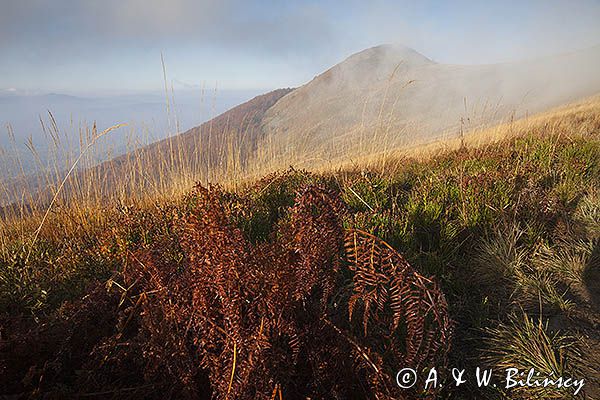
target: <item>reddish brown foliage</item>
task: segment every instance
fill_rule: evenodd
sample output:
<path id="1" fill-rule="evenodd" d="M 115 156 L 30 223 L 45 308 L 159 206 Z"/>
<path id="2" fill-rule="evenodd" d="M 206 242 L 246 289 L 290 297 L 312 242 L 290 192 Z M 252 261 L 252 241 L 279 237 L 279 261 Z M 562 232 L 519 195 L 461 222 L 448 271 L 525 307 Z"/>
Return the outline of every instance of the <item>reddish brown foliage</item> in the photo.
<path id="1" fill-rule="evenodd" d="M 372 380 L 377 392 L 387 393 L 394 384 L 394 372 L 389 370 L 390 365 L 384 365 L 384 355 L 389 363 L 392 356 L 391 367 L 409 366 L 417 370 L 427 367 L 445 365 L 452 331 L 446 301 L 442 292 L 434 281 L 423 276 L 413 269 L 405 259 L 385 242 L 365 232 L 357 230 L 347 230 L 345 242 L 347 257 L 354 275 L 353 280 L 354 284 L 353 291 L 348 303 L 350 320 L 352 319 L 358 306 L 362 307 L 362 321 L 363 333 L 356 339 L 369 356 L 369 361 L 372 365 Z"/>
<path id="2" fill-rule="evenodd" d="M 378 239 L 362 232 L 343 229 L 345 206 L 336 193 L 320 185 L 309 185 L 298 192 L 294 204 L 276 221 L 268 239 L 253 244 L 239 227 L 239 219 L 248 216 L 244 201 L 215 187 L 198 187 L 190 199 L 191 211 L 178 222 L 173 234 L 179 235 L 184 259 L 177 261 L 165 255 L 164 243 L 158 240 L 156 246 L 129 253 L 125 267 L 112 286 L 120 294 L 119 309 L 113 327 L 91 348 L 87 347 L 78 380 L 86 389 L 118 397 L 127 391 L 129 397 L 244 399 L 367 398 L 405 398 L 418 394 L 400 391 L 395 382 L 395 372 L 404 367 L 442 366 L 446 362 L 451 333 L 446 301 L 435 283 L 419 274 L 394 250 Z"/>
<path id="3" fill-rule="evenodd" d="M 203 373 L 207 374 L 215 398 L 269 398 L 279 390 L 289 398 L 303 398 L 307 396 L 348 398 L 362 392 L 361 397 L 400 395 L 394 384 L 394 371 L 403 366 L 421 367 L 431 363 L 443 362 L 448 350 L 450 326 L 444 297 L 434 283 L 416 273 L 400 255 L 375 238 L 356 231 L 345 232 L 341 225 L 345 207 L 335 193 L 318 186 L 309 186 L 300 192 L 287 217 L 281 219 L 268 241 L 252 245 L 233 222 L 240 211 L 219 188 L 198 188 L 196 194 L 197 208 L 186 218 L 182 244 L 187 257 L 187 266 L 181 271 L 174 265 L 157 266 L 160 258 L 150 254 L 133 264 L 137 270 L 127 270 L 127 284 L 141 284 L 145 291 L 141 294 L 141 323 L 148 336 L 144 351 L 154 369 L 175 372 L 173 376 L 194 396 L 205 390 L 196 380 Z M 351 295 L 340 283 L 340 269 L 344 256 L 344 238 L 353 274 L 353 289 Z M 345 315 L 351 316 L 357 302 L 364 308 L 362 329 L 357 331 Z M 330 303 L 332 297 L 349 297 L 347 313 Z M 197 358 L 202 369 L 199 375 L 193 365 Z"/>
<path id="4" fill-rule="evenodd" d="M 28 393 L 30 398 L 39 398 L 44 394 L 51 399 L 64 397 L 56 393 L 56 387 L 75 380 L 74 374 L 80 371 L 92 350 L 103 337 L 112 334 L 116 319 L 117 303 L 106 291 L 102 285 L 96 285 L 90 289 L 89 294 L 78 302 L 64 304 L 58 314 L 38 323 L 24 317 L 4 318 L 0 319 L 0 394 Z"/>

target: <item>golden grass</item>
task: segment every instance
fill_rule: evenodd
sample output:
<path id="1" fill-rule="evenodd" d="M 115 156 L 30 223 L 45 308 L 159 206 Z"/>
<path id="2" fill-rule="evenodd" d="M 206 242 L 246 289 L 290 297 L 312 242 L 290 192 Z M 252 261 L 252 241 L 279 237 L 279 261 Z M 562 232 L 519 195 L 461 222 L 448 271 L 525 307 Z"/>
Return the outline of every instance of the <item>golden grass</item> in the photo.
<path id="1" fill-rule="evenodd" d="M 105 221 L 106 211 L 120 205 L 145 204 L 158 204 L 178 199 L 197 182 L 217 182 L 230 189 L 241 187 L 271 172 L 292 166 L 315 172 L 328 172 L 351 169 L 372 170 L 390 174 L 413 159 L 422 160 L 463 147 L 476 148 L 488 146 L 503 140 L 527 133 L 573 135 L 584 133 L 588 127 L 600 124 L 600 97 L 594 97 L 529 117 L 467 132 L 461 137 L 447 135 L 435 141 L 398 149 L 391 148 L 384 135 L 376 141 L 365 138 L 358 147 L 349 147 L 344 158 L 328 158 L 326 150 L 322 155 L 308 158 L 301 143 L 295 147 L 283 149 L 268 139 L 258 145 L 257 151 L 249 158 L 243 155 L 243 149 L 250 145 L 244 135 L 221 135 L 227 139 L 218 144 L 220 149 L 214 157 L 221 161 L 216 165 L 208 166 L 208 156 L 203 150 L 214 135 L 210 125 L 194 137 L 192 146 L 176 135 L 169 135 L 167 146 L 160 153 L 139 150 L 151 141 L 148 135 L 140 137 L 130 130 L 130 148 L 126 155 L 94 167 L 95 160 L 108 151 L 94 145 L 94 129 L 79 129 L 80 148 L 61 148 L 61 135 L 52 117 L 47 130 L 55 145 L 53 151 L 56 156 L 45 169 L 41 168 L 32 188 L 0 182 L 0 189 L 12 202 L 12 206 L 0 210 L 0 233 L 3 238 L 16 237 L 28 243 L 39 235 L 58 235 L 81 234 L 82 229 L 94 229 Z M 75 172 L 71 171 L 78 162 L 82 167 Z"/>
<path id="2" fill-rule="evenodd" d="M 600 96 L 595 96 L 581 101 L 561 106 L 535 115 L 520 119 L 507 121 L 490 127 L 479 128 L 465 133 L 462 138 L 455 135 L 446 135 L 433 141 L 386 151 L 375 151 L 359 156 L 354 155 L 353 160 L 338 160 L 334 162 L 327 162 L 312 168 L 307 163 L 303 166 L 316 172 L 326 172 L 332 170 L 353 168 L 372 169 L 383 171 L 403 165 L 410 159 L 425 160 L 433 158 L 441 154 L 458 150 L 462 147 L 471 148 L 484 148 L 508 139 L 532 133 L 544 136 L 549 135 L 565 135 L 571 137 L 589 132 L 592 127 L 600 125 Z"/>

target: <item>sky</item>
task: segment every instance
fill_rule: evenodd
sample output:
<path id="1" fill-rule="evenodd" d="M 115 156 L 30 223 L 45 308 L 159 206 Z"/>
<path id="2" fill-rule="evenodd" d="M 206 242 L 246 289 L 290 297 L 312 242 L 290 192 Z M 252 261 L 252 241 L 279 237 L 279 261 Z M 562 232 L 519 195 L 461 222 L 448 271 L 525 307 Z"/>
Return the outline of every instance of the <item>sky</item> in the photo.
<path id="1" fill-rule="evenodd" d="M 103 94 L 158 90 L 163 86 L 161 52 L 164 56 L 169 81 L 178 88 L 196 89 L 203 85 L 223 89 L 254 89 L 298 86 L 349 55 L 365 48 L 385 43 L 403 44 L 438 62 L 457 64 L 480 64 L 502 62 L 572 51 L 600 44 L 600 0 L 466 1 L 350 1 L 148 0 L 0 0 L 0 91 Z"/>

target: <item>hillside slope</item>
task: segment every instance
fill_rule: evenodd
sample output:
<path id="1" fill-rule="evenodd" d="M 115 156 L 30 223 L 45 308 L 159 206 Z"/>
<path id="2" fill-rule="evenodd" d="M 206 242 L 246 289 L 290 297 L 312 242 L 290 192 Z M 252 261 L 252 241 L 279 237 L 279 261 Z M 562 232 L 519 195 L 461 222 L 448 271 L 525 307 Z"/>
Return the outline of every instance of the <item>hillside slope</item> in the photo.
<path id="1" fill-rule="evenodd" d="M 186 154 L 178 164 L 186 164 L 186 173 L 204 181 L 245 177 L 292 165 L 308 168 L 427 143 L 436 140 L 452 139 L 467 132 L 508 120 L 512 120 L 586 97 L 600 92 L 600 46 L 566 54 L 511 63 L 484 65 L 450 65 L 437 63 L 409 48 L 395 45 L 381 45 L 354 54 L 297 89 L 280 89 L 256 98 L 174 138 L 164 140 L 140 151 L 149 162 L 148 171 L 156 170 L 155 160 L 168 158 L 174 144 Z"/>
<path id="2" fill-rule="evenodd" d="M 365 50 L 352 56 L 281 99 L 265 115 L 262 127 L 270 141 L 278 144 L 282 152 L 293 150 L 295 157 L 328 160 L 421 143 L 445 136 L 456 137 L 461 131 L 467 131 L 484 125 L 522 116 L 598 93 L 600 89 L 600 46 L 572 53 L 532 60 L 503 64 L 466 66 L 438 64 L 410 49 L 404 47 L 385 45 Z"/>
<path id="3" fill-rule="evenodd" d="M 205 123 L 173 137 L 162 140 L 145 147 L 132 154 L 124 155 L 99 167 L 109 174 L 116 164 L 124 163 L 129 159 L 134 158 L 149 161 L 147 172 L 152 173 L 152 167 L 160 168 L 160 164 L 154 164 L 158 159 L 169 163 L 169 168 L 174 169 L 185 168 L 192 171 L 202 169 L 209 170 L 227 166 L 232 157 L 231 152 L 236 151 L 235 162 L 247 160 L 249 155 L 253 153 L 259 140 L 263 139 L 261 126 L 265 113 L 282 97 L 289 93 L 293 89 L 278 89 L 256 97 L 225 112 Z"/>
<path id="4" fill-rule="evenodd" d="M 351 56 L 297 89 L 281 89 L 259 96 L 222 114 L 196 128 L 137 150 L 80 173 L 78 177 L 69 181 L 62 192 L 101 193 L 101 197 L 152 191 L 151 197 L 180 193 L 197 182 L 217 182 L 236 185 L 241 181 L 257 177 L 274 170 L 292 166 L 311 169 L 340 164 L 436 141 L 450 141 L 469 132 L 500 122 L 515 119 L 600 92 L 600 46 L 567 54 L 513 63 L 467 66 L 439 64 L 407 47 L 384 45 L 365 50 Z M 13 193 L 11 202 L 21 198 L 23 192 L 39 192 L 37 203 L 46 204 L 51 194 L 44 176 L 36 181 L 16 182 L 6 193 Z M 60 172 L 54 180 L 59 183 L 63 177 Z"/>
<path id="5" fill-rule="evenodd" d="M 185 196 L 92 210 L 82 216 L 71 209 L 56 209 L 46 221 L 34 246 L 30 240 L 37 220 L 0 225 L 0 396 L 61 398 L 113 396 L 137 399 L 272 398 L 274 392 L 282 398 L 423 398 L 425 393 L 399 391 L 394 378 L 416 344 L 425 348 L 417 353 L 439 355 L 430 363 L 443 371 L 439 398 L 490 399 L 571 398 L 574 388 L 503 388 L 503 371 L 508 367 L 586 380 L 582 392 L 590 399 L 599 398 L 600 320 L 600 103 L 599 98 L 530 119 L 527 124 L 512 126 L 511 139 L 479 147 L 466 146 L 425 159 L 391 158 L 380 168 L 352 168 L 316 174 L 293 170 L 268 176 L 230 193 L 218 187 L 198 188 Z M 493 368 L 496 386 L 480 387 L 472 380 L 456 388 L 445 365 L 474 371 L 476 367 Z M 436 291 L 426 285 L 402 298 L 397 282 L 416 282 L 419 276 L 436 283 Z M 431 309 L 452 320 L 454 335 L 422 315 Z M 354 239 L 362 242 L 361 269 Z M 392 274 L 395 265 L 412 275 Z"/>

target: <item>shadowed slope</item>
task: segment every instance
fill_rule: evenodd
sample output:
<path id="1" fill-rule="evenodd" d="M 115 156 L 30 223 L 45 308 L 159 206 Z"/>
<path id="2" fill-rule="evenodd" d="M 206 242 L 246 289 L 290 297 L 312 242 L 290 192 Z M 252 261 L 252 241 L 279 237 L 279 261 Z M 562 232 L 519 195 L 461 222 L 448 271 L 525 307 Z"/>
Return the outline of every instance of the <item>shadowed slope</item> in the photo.
<path id="1" fill-rule="evenodd" d="M 242 162 L 246 160 L 248 155 L 256 148 L 257 142 L 262 136 L 260 125 L 266 111 L 271 107 L 282 97 L 293 90 L 288 88 L 286 89 L 278 89 L 256 97 L 224 113 L 201 125 L 176 136 L 152 144 L 138 151 L 135 156 L 147 160 L 151 163 L 156 160 L 174 158 L 171 163 L 180 168 L 184 167 L 190 171 L 207 170 L 226 166 L 231 155 L 232 148 L 239 152 L 236 156 L 236 162 Z M 133 156 L 129 154 L 118 158 L 105 164 L 119 163 Z M 149 169 L 156 166 L 149 164 Z"/>

